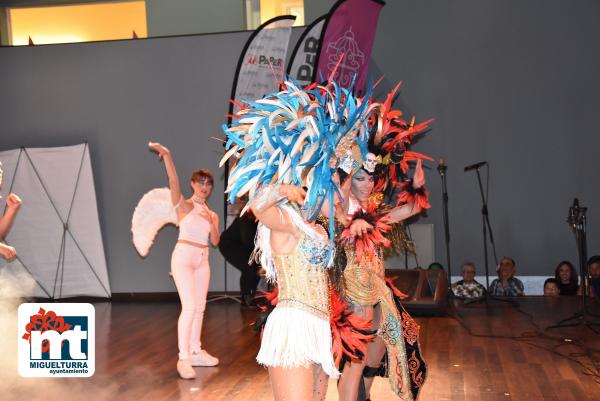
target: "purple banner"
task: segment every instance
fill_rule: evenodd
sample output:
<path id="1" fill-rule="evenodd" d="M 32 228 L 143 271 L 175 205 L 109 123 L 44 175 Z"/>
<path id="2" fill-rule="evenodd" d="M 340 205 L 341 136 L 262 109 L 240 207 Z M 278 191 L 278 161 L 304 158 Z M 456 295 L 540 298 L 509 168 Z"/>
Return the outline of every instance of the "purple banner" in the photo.
<path id="1" fill-rule="evenodd" d="M 385 3 L 381 1 L 371 0 L 341 0 L 334 5 L 331 10 L 321 37 L 321 47 L 317 62 L 318 67 L 316 71 L 315 80 L 328 79 L 340 59 L 343 58 L 333 78 L 343 86 L 349 86 L 356 73 L 355 92 L 360 92 L 364 89 L 369 61 L 378 21 L 379 14 Z"/>

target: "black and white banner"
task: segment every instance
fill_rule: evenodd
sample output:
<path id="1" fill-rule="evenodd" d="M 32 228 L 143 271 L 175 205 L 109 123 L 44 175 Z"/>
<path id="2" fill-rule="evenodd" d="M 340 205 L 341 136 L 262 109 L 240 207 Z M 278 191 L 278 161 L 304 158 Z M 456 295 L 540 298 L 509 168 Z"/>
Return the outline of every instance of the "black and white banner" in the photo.
<path id="1" fill-rule="evenodd" d="M 314 71 L 316 67 L 316 60 L 319 48 L 321 34 L 327 15 L 326 14 L 313 21 L 304 31 L 298 41 L 292 53 L 288 66 L 287 73 L 294 79 L 303 86 L 311 83 L 313 79 Z"/>
<path id="2" fill-rule="evenodd" d="M 277 79 L 281 79 L 281 72 L 286 58 L 292 26 L 296 17 L 289 15 L 276 17 L 266 22 L 254 31 L 248 40 L 240 56 L 233 85 L 231 98 L 237 102 L 245 100 L 256 100 L 278 89 Z M 230 114 L 236 113 L 237 109 L 232 103 L 230 107 Z"/>

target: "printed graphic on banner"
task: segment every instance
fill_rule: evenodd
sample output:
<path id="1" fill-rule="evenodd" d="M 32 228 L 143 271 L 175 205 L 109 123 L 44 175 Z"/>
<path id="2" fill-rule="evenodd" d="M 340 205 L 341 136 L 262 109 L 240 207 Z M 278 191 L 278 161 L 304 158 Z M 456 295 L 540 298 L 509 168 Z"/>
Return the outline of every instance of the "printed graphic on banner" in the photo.
<path id="1" fill-rule="evenodd" d="M 315 78 L 317 80 L 328 78 L 340 59 L 342 59 L 334 78 L 341 86 L 349 86 L 356 74 L 355 92 L 360 93 L 364 88 L 366 80 L 368 67 L 380 12 L 385 3 L 377 0 L 342 0 L 333 5 L 321 36 L 321 41 Z"/>
<path id="2" fill-rule="evenodd" d="M 18 313 L 18 368 L 20 376 L 29 377 L 89 377 L 93 375 L 95 370 L 95 310 L 92 304 L 86 303 L 24 303 L 19 306 Z"/>
<path id="3" fill-rule="evenodd" d="M 288 73 L 299 83 L 304 86 L 309 84 L 313 81 L 314 70 L 316 67 L 316 60 L 319 49 L 319 42 L 326 16 L 326 14 L 315 21 L 309 26 L 305 30 L 299 40 L 292 54 L 288 70 Z"/>
<path id="4" fill-rule="evenodd" d="M 277 88 L 276 76 L 279 77 L 282 67 L 285 62 L 292 26 L 296 17 L 285 18 L 281 17 L 271 22 L 267 23 L 256 31 L 248 44 L 238 73 L 234 99 L 238 101 L 258 99 L 269 93 L 274 92 Z M 233 112 L 238 111 L 234 108 Z"/>
<path id="5" fill-rule="evenodd" d="M 350 25 L 350 28 L 337 37 L 333 42 L 328 44 L 326 54 L 327 58 L 325 62 L 329 71 L 333 70 L 340 59 L 343 57 L 336 76 L 337 81 L 343 86 L 349 86 L 354 76 L 358 74 L 365 65 L 366 61 L 365 53 L 361 50 Z"/>

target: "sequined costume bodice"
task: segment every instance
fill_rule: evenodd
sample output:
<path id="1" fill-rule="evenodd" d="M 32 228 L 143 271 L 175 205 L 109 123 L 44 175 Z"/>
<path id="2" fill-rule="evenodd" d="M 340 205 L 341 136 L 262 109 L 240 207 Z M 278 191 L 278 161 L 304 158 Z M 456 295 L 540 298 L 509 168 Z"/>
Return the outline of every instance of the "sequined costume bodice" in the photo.
<path id="1" fill-rule="evenodd" d="M 273 254 L 273 259 L 276 271 L 278 290 L 278 306 L 289 306 L 303 309 L 323 319 L 329 319 L 329 286 L 328 277 L 325 269 L 330 255 L 329 244 L 326 238 L 316 239 L 303 234 L 293 252 L 289 254 Z"/>
<path id="2" fill-rule="evenodd" d="M 353 303 L 364 306 L 371 306 L 377 303 L 379 300 L 381 285 L 385 286 L 384 282 L 385 272 L 383 254 L 381 247 L 376 247 L 374 254 L 366 254 L 359 258 L 357 256 L 354 247 L 344 247 L 347 259 L 347 263 L 345 268 L 343 277 L 345 293 L 348 299 Z"/>

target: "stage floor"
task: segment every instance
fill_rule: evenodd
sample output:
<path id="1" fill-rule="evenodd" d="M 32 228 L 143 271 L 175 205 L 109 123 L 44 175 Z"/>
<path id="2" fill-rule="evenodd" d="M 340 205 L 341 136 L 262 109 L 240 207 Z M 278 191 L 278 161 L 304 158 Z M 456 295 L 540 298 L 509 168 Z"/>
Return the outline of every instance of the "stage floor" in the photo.
<path id="1" fill-rule="evenodd" d="M 222 361 L 217 368 L 196 368 L 198 379 L 181 381 L 176 374 L 176 324 L 179 308 L 178 303 L 96 303 L 96 374 L 89 379 L 20 379 L 10 367 L 15 356 L 4 355 L 0 377 L 0 399 L 25 401 L 82 400 L 90 401 L 113 400 L 169 401 L 174 400 L 221 401 L 260 401 L 272 399 L 267 372 L 254 361 L 260 342 L 249 327 L 257 312 L 229 301 L 218 301 L 208 306 L 203 335 L 203 346 Z M 475 335 L 470 335 L 457 319 L 450 317 L 420 317 L 422 350 L 428 363 L 428 376 L 419 401 L 451 400 L 456 401 L 518 400 L 537 401 L 600 401 L 600 378 L 591 376 L 595 357 L 596 369 L 600 369 L 600 336 L 585 328 L 549 330 L 543 328 L 577 310 L 576 299 L 550 299 L 530 297 L 518 300 L 519 307 L 495 301 L 490 303 L 456 307 L 451 313 L 459 313 L 464 323 Z M 378 377 L 374 385 L 372 401 L 395 400 L 386 380 Z M 337 400 L 336 383 L 331 381 L 326 400 Z M 597 303 L 591 311 L 600 314 L 600 308 Z M 577 346 L 578 342 L 585 344 L 587 349 Z M 501 336 L 520 337 L 516 339 L 506 339 Z M 487 337 L 479 334 L 498 336 Z"/>

